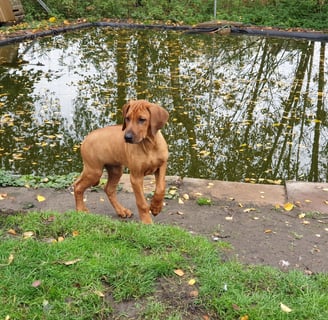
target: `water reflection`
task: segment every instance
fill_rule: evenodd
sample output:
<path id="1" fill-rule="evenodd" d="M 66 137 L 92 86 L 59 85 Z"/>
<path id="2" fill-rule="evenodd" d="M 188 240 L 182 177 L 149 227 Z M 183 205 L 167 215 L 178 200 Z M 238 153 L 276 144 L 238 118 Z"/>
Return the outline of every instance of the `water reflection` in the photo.
<path id="1" fill-rule="evenodd" d="M 328 136 L 327 123 L 327 63 L 325 43 L 296 40 L 238 36 L 192 35 L 169 31 L 137 30 L 116 30 L 103 28 L 77 32 L 20 44 L 15 64 L 0 64 L 0 151 L 2 168 L 19 173 L 52 174 L 63 174 L 81 169 L 78 145 L 86 134 L 94 128 L 121 122 L 121 107 L 129 98 L 146 99 L 159 103 L 170 111 L 170 122 L 163 131 L 170 146 L 170 159 L 169 174 L 235 181 L 272 181 L 288 179 L 316 181 L 327 181 Z"/>

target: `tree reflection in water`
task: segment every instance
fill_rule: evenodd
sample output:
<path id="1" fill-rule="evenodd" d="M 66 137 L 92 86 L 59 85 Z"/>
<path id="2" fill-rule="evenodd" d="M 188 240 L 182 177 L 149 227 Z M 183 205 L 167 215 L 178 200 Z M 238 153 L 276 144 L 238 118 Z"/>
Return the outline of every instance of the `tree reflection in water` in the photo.
<path id="1" fill-rule="evenodd" d="M 222 36 L 215 34 L 187 34 L 171 31 L 137 30 L 103 28 L 80 31 L 20 44 L 14 60 L 9 63 L 0 55 L 0 131 L 0 151 L 2 168 L 16 173 L 45 175 L 65 173 L 82 170 L 78 147 L 84 136 L 94 128 L 121 122 L 121 108 L 127 99 L 147 99 L 162 104 L 170 113 L 170 121 L 163 131 L 171 148 L 168 174 L 234 181 L 276 182 L 291 179 L 295 180 L 328 181 L 327 74 L 326 43 L 301 40 L 240 36 Z"/>

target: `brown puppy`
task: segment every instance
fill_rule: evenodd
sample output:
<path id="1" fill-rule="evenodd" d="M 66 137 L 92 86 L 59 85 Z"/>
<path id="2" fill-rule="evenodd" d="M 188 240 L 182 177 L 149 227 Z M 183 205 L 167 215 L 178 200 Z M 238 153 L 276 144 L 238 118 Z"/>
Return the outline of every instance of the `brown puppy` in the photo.
<path id="1" fill-rule="evenodd" d="M 167 111 L 161 107 L 144 100 L 138 100 L 129 102 L 123 106 L 123 115 L 124 121 L 123 125 L 110 126 L 93 131 L 86 137 L 81 146 L 81 153 L 84 166 L 83 171 L 74 184 L 74 193 L 77 211 L 88 211 L 84 203 L 83 198 L 84 191 L 89 187 L 97 185 L 105 167 L 108 173 L 108 178 L 105 190 L 109 200 L 119 216 L 123 218 L 130 217 L 132 214 L 130 210 L 123 207 L 118 201 L 116 195 L 116 188 L 125 167 L 129 168 L 131 185 L 134 191 L 140 218 L 143 223 L 152 223 L 150 212 L 154 215 L 159 214 L 162 208 L 165 191 L 165 178 L 168 155 L 168 149 L 167 144 L 159 129 L 161 129 L 167 121 L 169 116 Z M 155 174 L 156 186 L 154 195 L 149 206 L 144 196 L 143 184 L 144 182 L 144 175 Z"/>

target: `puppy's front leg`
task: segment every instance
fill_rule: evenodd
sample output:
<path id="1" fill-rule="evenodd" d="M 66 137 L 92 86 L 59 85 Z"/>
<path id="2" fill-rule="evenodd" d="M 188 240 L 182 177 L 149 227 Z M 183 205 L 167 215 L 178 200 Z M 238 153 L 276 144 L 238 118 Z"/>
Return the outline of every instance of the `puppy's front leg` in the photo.
<path id="1" fill-rule="evenodd" d="M 131 172 L 130 175 L 130 179 L 133 190 L 135 194 L 136 202 L 140 218 L 143 224 L 150 224 L 152 223 L 152 219 L 149 212 L 149 206 L 144 196 L 144 177 L 142 176 L 136 175 Z"/>
<path id="2" fill-rule="evenodd" d="M 165 179 L 167 163 L 165 162 L 155 173 L 156 189 L 150 205 L 150 210 L 154 216 L 158 215 L 161 211 L 162 210 L 165 193 Z"/>

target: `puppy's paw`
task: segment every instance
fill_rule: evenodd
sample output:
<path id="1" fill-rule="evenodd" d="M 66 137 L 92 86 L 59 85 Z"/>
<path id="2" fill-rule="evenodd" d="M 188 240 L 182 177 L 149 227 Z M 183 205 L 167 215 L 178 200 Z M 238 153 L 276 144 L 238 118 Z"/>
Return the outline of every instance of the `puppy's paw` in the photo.
<path id="1" fill-rule="evenodd" d="M 120 216 L 122 218 L 128 218 L 132 217 L 133 213 L 128 209 L 123 207 L 117 212 L 118 216 Z"/>
<path id="2" fill-rule="evenodd" d="M 153 215 L 153 216 L 157 216 L 161 211 L 163 206 L 163 202 L 158 202 L 152 201 L 150 206 L 150 210 Z"/>

